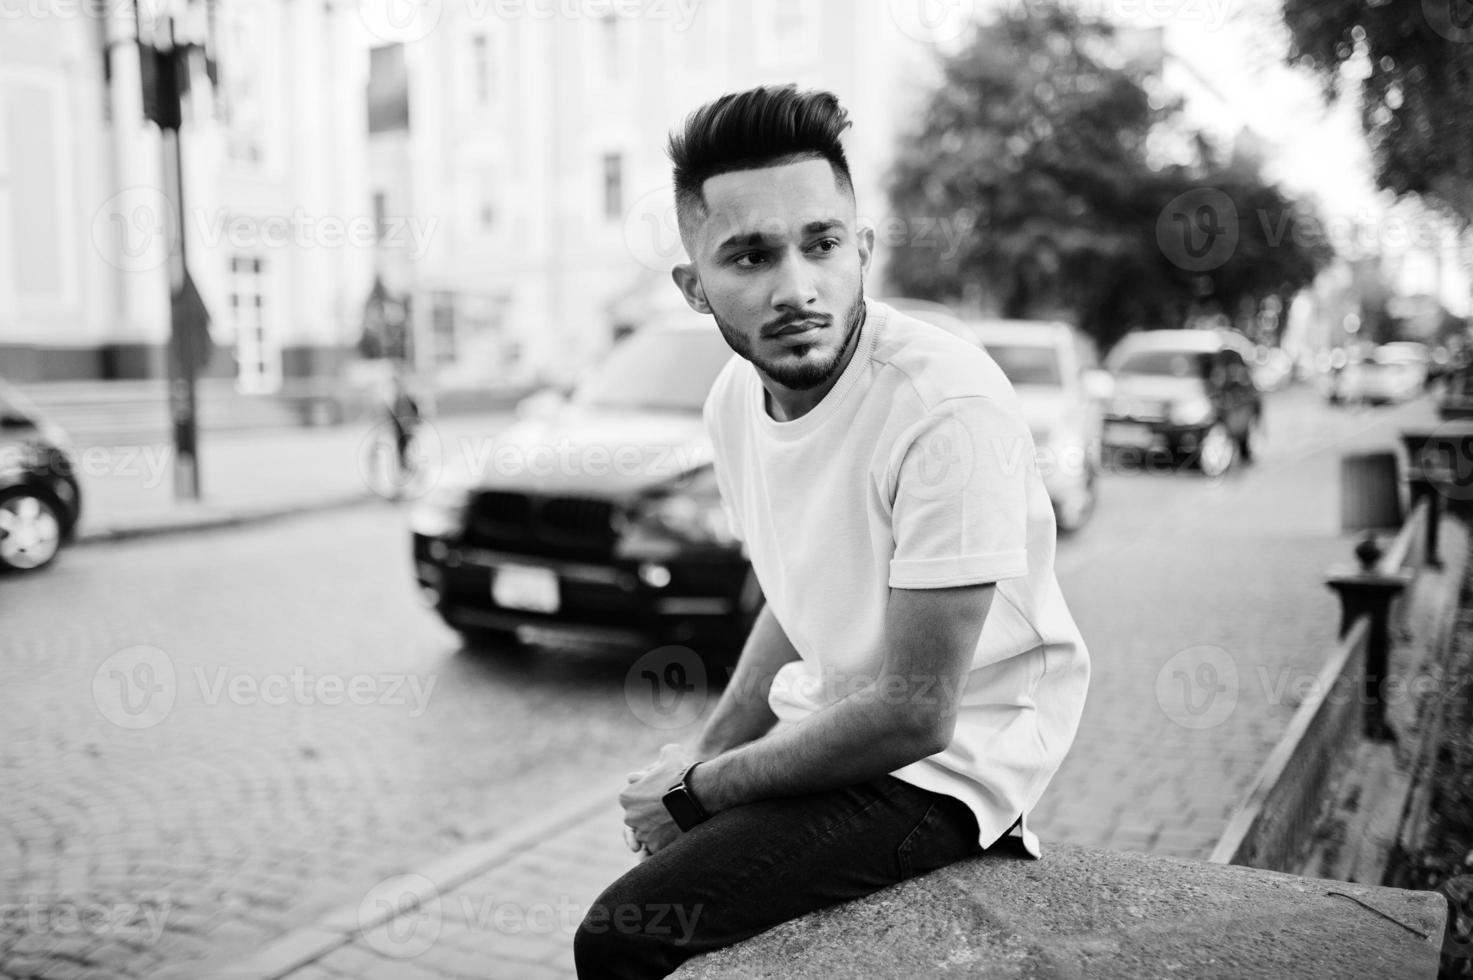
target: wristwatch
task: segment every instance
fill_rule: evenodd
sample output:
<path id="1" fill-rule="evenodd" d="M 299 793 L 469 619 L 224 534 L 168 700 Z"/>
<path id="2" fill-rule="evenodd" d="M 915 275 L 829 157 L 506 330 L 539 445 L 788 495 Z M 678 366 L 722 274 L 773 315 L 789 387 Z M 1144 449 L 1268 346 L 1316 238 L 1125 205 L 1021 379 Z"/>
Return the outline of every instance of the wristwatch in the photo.
<path id="1" fill-rule="evenodd" d="M 692 793 L 689 786 L 689 775 L 698 763 L 692 763 L 682 771 L 676 784 L 666 791 L 661 801 L 681 831 L 688 831 L 707 819 L 708 815 Z"/>

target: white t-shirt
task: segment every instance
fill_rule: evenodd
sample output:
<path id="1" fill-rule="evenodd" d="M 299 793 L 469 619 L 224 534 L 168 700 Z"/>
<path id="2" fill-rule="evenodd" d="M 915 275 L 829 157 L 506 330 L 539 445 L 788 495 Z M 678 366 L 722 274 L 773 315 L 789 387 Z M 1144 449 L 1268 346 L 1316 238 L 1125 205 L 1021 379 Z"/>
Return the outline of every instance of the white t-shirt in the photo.
<path id="1" fill-rule="evenodd" d="M 988 353 L 963 340 L 870 299 L 855 352 L 836 384 L 814 408 L 798 419 L 779 423 L 767 413 L 760 377 L 748 362 L 736 356 L 721 372 L 704 407 L 719 487 L 737 532 L 744 540 L 767 603 L 802 658 L 777 672 L 768 700 L 781 725 L 795 724 L 876 675 L 883 661 L 883 628 L 889 589 L 998 584 L 963 690 L 954 737 L 948 749 L 892 773 L 906 782 L 963 800 L 977 816 L 982 847 L 991 846 L 1037 803 L 1073 741 L 1084 703 L 1089 674 L 1088 652 L 1061 594 L 1054 570 L 1056 530 L 1053 512 L 1037 467 L 1032 439 L 1011 386 Z M 1040 846 L 1024 821 L 1017 831 L 1035 857 Z"/>

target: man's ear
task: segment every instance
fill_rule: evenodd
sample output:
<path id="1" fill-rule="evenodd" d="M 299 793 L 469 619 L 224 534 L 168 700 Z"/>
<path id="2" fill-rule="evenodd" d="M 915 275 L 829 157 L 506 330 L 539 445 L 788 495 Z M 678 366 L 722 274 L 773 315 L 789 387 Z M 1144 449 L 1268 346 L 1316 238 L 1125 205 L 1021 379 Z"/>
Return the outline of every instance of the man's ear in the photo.
<path id="1" fill-rule="evenodd" d="M 671 272 L 672 278 L 690 307 L 698 313 L 711 314 L 712 310 L 707 300 L 697 272 L 694 263 L 675 265 Z"/>
<path id="2" fill-rule="evenodd" d="M 864 221 L 857 229 L 856 242 L 861 262 L 861 276 L 866 278 L 871 266 L 875 247 L 876 235 L 874 225 Z"/>

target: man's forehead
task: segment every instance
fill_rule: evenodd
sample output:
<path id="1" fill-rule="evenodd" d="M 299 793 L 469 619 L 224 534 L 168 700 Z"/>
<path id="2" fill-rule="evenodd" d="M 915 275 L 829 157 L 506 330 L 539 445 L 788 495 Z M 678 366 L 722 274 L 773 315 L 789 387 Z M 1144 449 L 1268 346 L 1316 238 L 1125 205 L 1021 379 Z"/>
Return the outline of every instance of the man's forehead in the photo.
<path id="1" fill-rule="evenodd" d="M 703 237 L 715 247 L 730 238 L 746 236 L 781 237 L 798 236 L 825 226 L 849 227 L 853 221 L 854 206 L 851 194 L 839 184 L 837 176 L 826 159 L 813 159 L 753 170 L 734 171 L 709 178 L 702 189 L 706 207 L 702 223 Z"/>

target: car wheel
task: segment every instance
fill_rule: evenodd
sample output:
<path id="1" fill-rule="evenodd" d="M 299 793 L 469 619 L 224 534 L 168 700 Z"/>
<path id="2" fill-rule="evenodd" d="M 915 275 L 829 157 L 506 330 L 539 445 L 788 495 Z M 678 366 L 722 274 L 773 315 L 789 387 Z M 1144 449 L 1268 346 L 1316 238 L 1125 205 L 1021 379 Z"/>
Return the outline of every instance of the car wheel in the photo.
<path id="1" fill-rule="evenodd" d="M 16 488 L 0 493 L 0 568 L 27 571 L 39 569 L 52 561 L 61 547 L 62 525 L 56 509 L 50 500 L 29 489 Z"/>
<path id="2" fill-rule="evenodd" d="M 1211 427 L 1203 438 L 1197 454 L 1198 467 L 1206 477 L 1215 478 L 1223 474 L 1232 467 L 1237 455 L 1237 443 L 1224 423 L 1218 422 Z"/>

